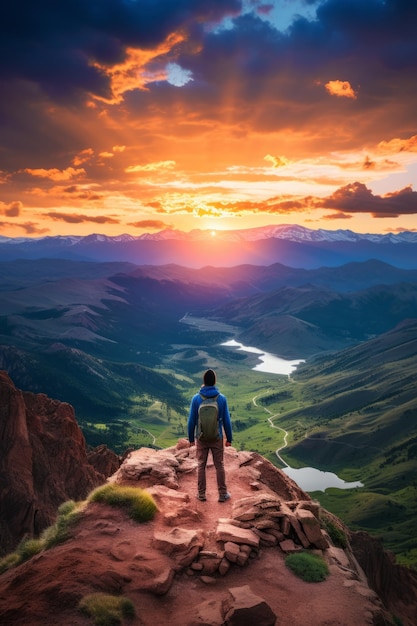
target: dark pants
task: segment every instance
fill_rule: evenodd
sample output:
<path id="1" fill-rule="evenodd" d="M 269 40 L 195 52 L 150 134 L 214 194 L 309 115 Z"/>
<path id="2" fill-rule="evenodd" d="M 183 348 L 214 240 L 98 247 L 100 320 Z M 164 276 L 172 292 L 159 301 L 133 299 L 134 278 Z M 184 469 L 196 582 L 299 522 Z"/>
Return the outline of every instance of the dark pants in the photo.
<path id="1" fill-rule="evenodd" d="M 196 446 L 197 446 L 196 453 L 198 465 L 198 471 L 197 475 L 198 485 L 198 495 L 205 495 L 206 491 L 206 468 L 209 450 L 211 450 L 214 464 L 216 471 L 218 490 L 220 496 L 227 494 L 227 489 L 225 480 L 224 457 L 223 439 L 212 442 L 204 442 L 197 439 Z"/>

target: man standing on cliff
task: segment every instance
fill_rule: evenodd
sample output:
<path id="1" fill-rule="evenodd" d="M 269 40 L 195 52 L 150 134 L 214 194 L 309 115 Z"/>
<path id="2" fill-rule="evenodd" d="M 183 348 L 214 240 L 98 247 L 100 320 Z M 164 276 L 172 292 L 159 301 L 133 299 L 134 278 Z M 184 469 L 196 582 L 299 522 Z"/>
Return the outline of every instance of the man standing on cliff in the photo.
<path id="1" fill-rule="evenodd" d="M 198 491 L 197 498 L 202 501 L 206 501 L 206 468 L 209 450 L 211 450 L 216 473 L 219 497 L 218 502 L 225 502 L 231 497 L 227 490 L 226 484 L 224 462 L 223 428 L 226 436 L 226 447 L 230 446 L 232 441 L 232 431 L 231 420 L 226 397 L 220 393 L 216 385 L 216 374 L 212 369 L 208 369 L 203 375 L 203 385 L 197 394 L 192 397 L 188 421 L 188 439 L 192 447 L 197 440 L 196 451 L 198 466 L 197 478 L 198 484 Z M 217 418 L 217 427 L 212 438 L 207 439 L 201 431 L 201 421 L 202 407 L 206 404 L 217 405 Z"/>

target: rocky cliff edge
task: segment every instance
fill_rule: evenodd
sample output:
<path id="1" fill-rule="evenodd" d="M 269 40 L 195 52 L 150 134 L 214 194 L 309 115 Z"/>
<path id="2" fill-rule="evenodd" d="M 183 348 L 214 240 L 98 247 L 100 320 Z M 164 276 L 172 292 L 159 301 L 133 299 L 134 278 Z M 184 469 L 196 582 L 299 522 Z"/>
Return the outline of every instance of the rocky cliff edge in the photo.
<path id="1" fill-rule="evenodd" d="M 374 589 L 384 591 L 378 594 L 371 589 L 349 543 L 346 549 L 335 547 L 322 525 L 323 510 L 286 475 L 257 453 L 224 450 L 230 501 L 218 503 L 215 470 L 210 461 L 207 469 L 208 487 L 207 502 L 196 499 L 196 452 L 184 439 L 165 451 L 145 448 L 131 452 L 120 466 L 120 460 L 101 447 L 89 455 L 71 407 L 40 394 L 27 394 L 16 389 L 5 372 L 0 372 L 0 528 L 3 547 L 23 533 L 35 537 L 44 526 L 56 520 L 56 507 L 67 499 L 81 500 L 95 487 L 106 482 L 143 488 L 151 493 L 159 509 L 154 519 L 141 525 L 132 521 L 124 510 L 92 502 L 86 504 L 67 541 L 41 553 L 0 575 L 0 623 L 4 626 L 86 626 L 93 621 L 78 610 L 79 601 L 90 593 L 101 592 L 129 597 L 135 607 L 136 616 L 125 622 L 135 626 L 162 625 L 179 626 L 275 625 L 288 626 L 382 626 L 393 623 L 414 626 L 417 603 L 416 577 L 390 562 L 381 548 L 361 535 L 358 554 Z M 285 564 L 287 554 L 304 550 L 321 554 L 327 562 L 331 573 L 323 583 L 306 583 L 294 575 Z M 337 518 L 332 519 L 349 536 L 349 532 Z"/>

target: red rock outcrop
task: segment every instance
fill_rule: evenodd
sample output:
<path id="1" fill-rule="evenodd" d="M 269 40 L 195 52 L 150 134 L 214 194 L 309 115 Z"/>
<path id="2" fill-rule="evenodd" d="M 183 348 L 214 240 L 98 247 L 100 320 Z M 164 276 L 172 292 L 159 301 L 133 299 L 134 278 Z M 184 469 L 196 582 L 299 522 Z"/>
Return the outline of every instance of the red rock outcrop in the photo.
<path id="1" fill-rule="evenodd" d="M 415 624 L 417 603 L 417 574 L 410 569 L 396 564 L 394 555 L 384 549 L 381 541 L 362 531 L 350 532 L 350 541 L 353 552 L 364 572 L 370 586 L 382 599 L 387 609 L 394 615 L 400 615 L 404 621 L 405 615 L 411 622 Z"/>
<path id="2" fill-rule="evenodd" d="M 104 482 L 106 477 L 95 469 L 88 459 L 85 439 L 76 421 L 73 408 L 68 404 L 49 398 L 45 395 L 23 392 L 17 389 L 6 372 L 1 370 L 0 378 L 0 554 L 11 551 L 24 535 L 35 536 L 54 522 L 58 506 L 66 500 L 83 498 L 91 489 Z"/>
<path id="3" fill-rule="evenodd" d="M 120 466 L 123 459 L 115 453 L 109 449 L 106 445 L 102 444 L 93 449 L 88 451 L 87 456 L 89 463 L 101 474 L 108 477 L 117 471 Z"/>
<path id="4" fill-rule="evenodd" d="M 315 543 L 323 538 L 318 519 L 319 507 L 304 492 L 302 499 L 294 499 L 295 484 L 280 470 L 260 462 L 259 455 L 238 451 L 231 447 L 224 450 L 227 484 L 232 496 L 227 502 L 219 502 L 214 465 L 210 459 L 207 471 L 207 503 L 196 499 L 196 449 L 180 441 L 176 447 L 165 450 L 144 449 L 132 452 L 109 482 L 148 489 L 158 507 L 154 520 L 141 524 L 134 523 L 122 508 L 91 502 L 85 505 L 66 542 L 43 551 L 27 561 L 0 574 L 0 623 L 10 626 L 84 626 L 91 622 L 78 608 L 80 600 L 90 594 L 100 592 L 129 598 L 137 614 L 128 621 L 133 626 L 153 626 L 160 623 L 175 626 L 241 626 L 248 624 L 267 626 L 297 626 L 332 624 L 343 626 L 387 626 L 391 624 L 376 594 L 368 587 L 360 569 L 343 550 L 328 545 L 312 546 L 328 562 L 329 576 L 319 584 L 307 583 L 296 576 L 286 567 L 287 541 L 291 544 L 290 551 L 301 549 L 309 531 Z"/>

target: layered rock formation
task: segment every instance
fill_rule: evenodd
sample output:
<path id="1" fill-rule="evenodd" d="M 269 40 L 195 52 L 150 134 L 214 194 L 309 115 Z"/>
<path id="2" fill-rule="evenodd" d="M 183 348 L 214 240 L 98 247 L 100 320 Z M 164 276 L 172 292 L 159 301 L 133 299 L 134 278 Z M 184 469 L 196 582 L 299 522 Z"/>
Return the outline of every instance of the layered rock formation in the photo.
<path id="1" fill-rule="evenodd" d="M 95 457 L 88 459 L 85 439 L 76 421 L 72 406 L 49 398 L 45 395 L 23 392 L 17 389 L 5 371 L 0 372 L 0 555 L 12 550 L 24 535 L 35 536 L 55 521 L 58 505 L 67 500 L 84 498 L 91 489 L 105 481 L 106 475 L 96 470 L 92 462 Z M 112 472 L 118 467 L 117 456 L 110 451 L 98 453 L 101 468 L 108 467 Z"/>
<path id="2" fill-rule="evenodd" d="M 231 500 L 219 504 L 214 467 L 210 461 L 207 472 L 207 503 L 196 499 L 196 450 L 181 440 L 176 447 L 165 450 L 142 449 L 131 453 L 109 481 L 118 484 L 144 488 L 151 493 L 159 509 L 153 521 L 141 525 L 133 522 L 122 509 L 96 503 L 88 503 L 66 543 L 41 553 L 25 563 L 0 575 L 0 622 L 13 626 L 55 624 L 62 626 L 86 626 L 90 622 L 78 610 L 78 602 L 89 593 L 100 592 L 128 597 L 135 605 L 136 615 L 130 622 L 135 626 L 153 626 L 157 623 L 173 626 L 241 626 L 245 624 L 292 626 L 335 624 L 339 626 L 387 626 L 390 622 L 379 598 L 368 586 L 360 568 L 349 553 L 334 547 L 321 526 L 318 505 L 282 472 L 256 453 L 238 452 L 230 447 L 225 452 L 228 487 L 232 494 Z M 314 584 L 301 581 L 285 565 L 286 553 L 303 549 L 311 550 L 322 555 L 329 565 L 330 575 L 324 582 Z"/>
<path id="3" fill-rule="evenodd" d="M 417 573 L 409 569 L 396 564 L 394 555 L 384 549 L 381 541 L 362 531 L 350 532 L 350 541 L 354 554 L 367 577 L 369 584 L 383 600 L 386 607 L 395 615 L 399 615 L 410 624 L 417 623 Z"/>

